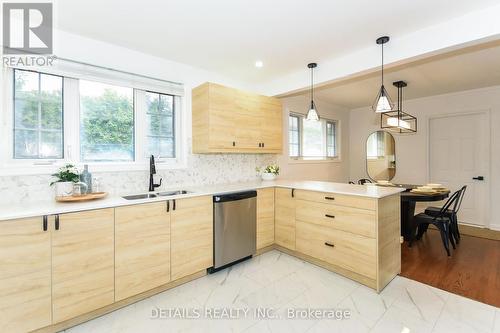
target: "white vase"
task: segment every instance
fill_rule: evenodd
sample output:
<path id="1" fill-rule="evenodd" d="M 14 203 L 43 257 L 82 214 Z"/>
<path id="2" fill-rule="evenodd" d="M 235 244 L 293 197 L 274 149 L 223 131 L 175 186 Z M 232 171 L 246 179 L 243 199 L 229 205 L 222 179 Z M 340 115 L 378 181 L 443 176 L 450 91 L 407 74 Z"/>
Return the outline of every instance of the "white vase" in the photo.
<path id="1" fill-rule="evenodd" d="M 267 181 L 275 180 L 276 179 L 276 175 L 272 173 L 262 173 L 261 176 L 262 180 Z"/>
<path id="2" fill-rule="evenodd" d="M 73 189 L 74 183 L 72 182 L 56 182 L 55 185 L 56 196 L 61 197 L 72 196 L 73 194 Z"/>

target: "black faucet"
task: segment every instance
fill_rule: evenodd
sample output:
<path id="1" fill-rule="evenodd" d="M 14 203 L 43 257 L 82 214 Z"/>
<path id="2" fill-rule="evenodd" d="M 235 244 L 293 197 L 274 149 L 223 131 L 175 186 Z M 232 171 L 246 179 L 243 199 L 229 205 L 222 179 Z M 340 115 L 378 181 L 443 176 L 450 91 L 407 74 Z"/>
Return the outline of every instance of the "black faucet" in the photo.
<path id="1" fill-rule="evenodd" d="M 162 183 L 162 179 L 160 179 L 160 183 L 159 184 L 155 184 L 153 175 L 156 174 L 156 170 L 155 165 L 154 155 L 151 155 L 150 158 L 150 172 L 149 187 L 149 191 L 151 192 L 155 190 L 155 188 L 160 187 Z"/>

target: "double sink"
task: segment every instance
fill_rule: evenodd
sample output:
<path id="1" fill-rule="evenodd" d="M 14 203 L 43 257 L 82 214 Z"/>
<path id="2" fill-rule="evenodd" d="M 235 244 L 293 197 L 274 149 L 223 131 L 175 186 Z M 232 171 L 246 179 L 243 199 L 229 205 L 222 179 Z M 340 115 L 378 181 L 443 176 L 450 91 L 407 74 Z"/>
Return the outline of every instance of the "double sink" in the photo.
<path id="1" fill-rule="evenodd" d="M 183 190 L 176 190 L 174 191 L 169 191 L 153 193 L 139 194 L 133 195 L 123 196 L 124 199 L 129 200 L 137 200 L 155 198 L 161 197 L 165 197 L 177 195 L 181 195 L 191 193 L 191 191 Z"/>

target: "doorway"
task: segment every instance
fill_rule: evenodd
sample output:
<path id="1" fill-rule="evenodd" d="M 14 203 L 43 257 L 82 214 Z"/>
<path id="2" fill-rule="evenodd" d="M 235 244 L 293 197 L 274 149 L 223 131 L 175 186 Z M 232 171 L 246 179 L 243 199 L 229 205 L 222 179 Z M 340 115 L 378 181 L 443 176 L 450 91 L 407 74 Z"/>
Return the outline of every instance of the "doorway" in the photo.
<path id="1" fill-rule="evenodd" d="M 461 114 L 432 117 L 429 121 L 429 182 L 442 184 L 453 191 L 460 189 L 463 185 L 467 185 L 467 187 L 458 218 L 461 223 L 484 227 L 489 227 L 489 215 L 490 193 L 489 189 L 490 161 L 490 134 L 489 111 L 480 111 Z"/>

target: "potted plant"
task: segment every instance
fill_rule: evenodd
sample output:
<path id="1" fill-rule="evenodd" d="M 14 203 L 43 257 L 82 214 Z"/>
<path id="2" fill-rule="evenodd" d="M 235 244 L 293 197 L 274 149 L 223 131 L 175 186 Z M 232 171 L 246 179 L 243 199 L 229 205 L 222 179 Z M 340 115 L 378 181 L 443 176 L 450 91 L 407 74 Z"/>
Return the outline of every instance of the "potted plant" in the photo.
<path id="1" fill-rule="evenodd" d="M 269 165 L 264 168 L 259 168 L 261 167 L 256 168 L 257 172 L 261 173 L 261 177 L 263 181 L 275 180 L 276 178 L 279 174 L 279 166 L 275 164 L 271 164 L 273 165 Z"/>
<path id="2" fill-rule="evenodd" d="M 50 186 L 55 185 L 56 196 L 71 196 L 73 193 L 73 185 L 79 181 L 79 173 L 77 169 L 74 165 L 70 164 L 66 164 L 59 169 L 57 173 L 51 175 L 57 179 L 51 182 Z"/>

